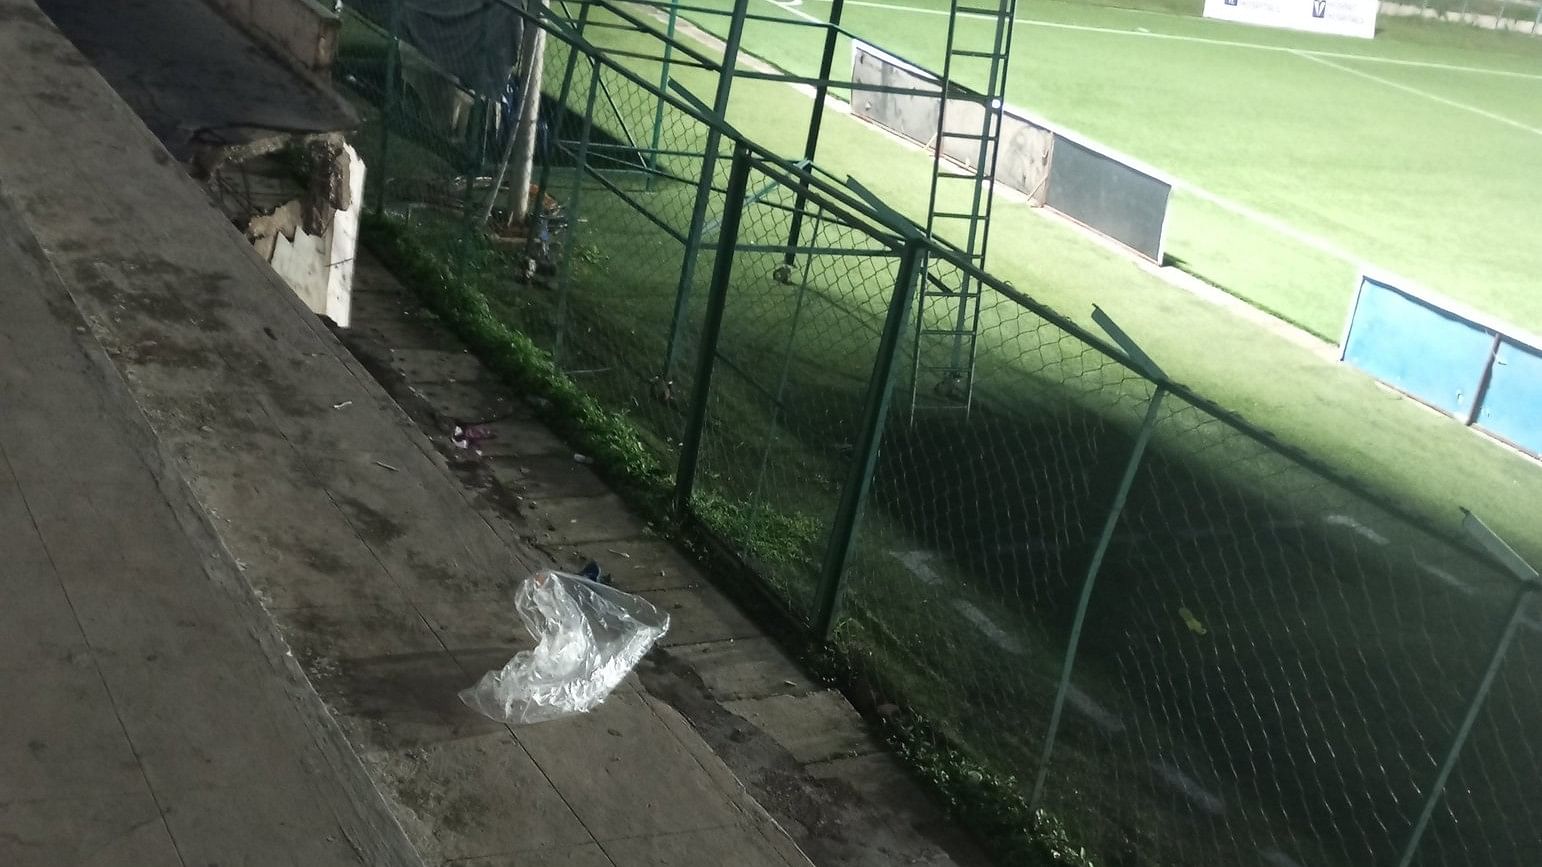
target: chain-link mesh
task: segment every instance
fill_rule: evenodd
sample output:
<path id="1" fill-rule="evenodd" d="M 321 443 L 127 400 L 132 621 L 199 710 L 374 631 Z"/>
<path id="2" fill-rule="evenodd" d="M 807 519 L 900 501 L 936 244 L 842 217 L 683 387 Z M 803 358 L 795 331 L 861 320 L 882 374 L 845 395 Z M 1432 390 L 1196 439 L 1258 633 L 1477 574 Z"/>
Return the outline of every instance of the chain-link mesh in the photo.
<path id="1" fill-rule="evenodd" d="M 356 141 L 370 169 L 370 202 L 405 223 L 455 280 L 478 291 L 495 315 L 529 335 L 593 398 L 628 417 L 664 466 L 677 467 L 694 412 L 702 410 L 693 515 L 740 553 L 795 613 L 817 621 L 832 564 L 844 564 L 844 596 L 835 640 L 874 688 L 924 722 L 923 735 L 1018 788 L 1098 864 L 1364 865 L 1398 863 L 1488 662 L 1518 584 L 1469 550 L 1158 377 L 1011 289 L 930 248 L 914 286 L 900 287 L 906 227 L 818 178 L 735 142 L 735 134 L 668 88 L 656 41 L 601 4 L 557 4 L 593 49 L 550 29 L 543 58 L 543 132 L 532 223 L 510 225 L 507 190 L 494 191 L 502 118 L 488 113 L 478 134 L 448 120 L 422 80 L 463 84 L 405 49 L 392 61 L 389 31 L 356 15 L 346 18 L 338 76 L 365 116 Z M 1542 785 L 1527 725 L 1542 711 L 1534 664 L 1542 660 L 1542 614 L 1528 613 L 1430 823 L 1414 864 L 1542 864 Z M 705 409 L 691 405 L 712 294 L 724 305 Z M 895 294 L 909 292 L 891 378 L 875 384 Z M 669 77 L 703 99 L 716 87 L 712 71 L 677 54 Z M 850 547 L 836 533 L 854 483 L 868 485 Z M 882 399 L 876 452 L 863 435 Z M 736 157 L 747 172 L 741 188 L 729 189 Z"/>
<path id="2" fill-rule="evenodd" d="M 812 607 L 815 580 L 841 490 L 850 478 L 864 391 L 876 358 L 878 328 L 893 297 L 900 252 L 867 226 L 804 199 L 786 177 L 760 166 L 750 172 L 725 309 L 703 455 L 702 516 L 715 529 L 744 539 L 752 560 L 795 609 L 806 613 Z M 788 253 L 794 215 L 802 217 L 799 237 Z"/>

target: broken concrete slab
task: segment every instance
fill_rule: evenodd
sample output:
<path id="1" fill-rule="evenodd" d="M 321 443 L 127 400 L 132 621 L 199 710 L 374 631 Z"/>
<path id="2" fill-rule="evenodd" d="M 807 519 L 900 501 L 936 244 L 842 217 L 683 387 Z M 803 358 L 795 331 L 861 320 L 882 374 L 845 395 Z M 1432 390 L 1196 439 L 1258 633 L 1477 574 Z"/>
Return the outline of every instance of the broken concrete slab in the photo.
<path id="1" fill-rule="evenodd" d="M 840 693 L 834 690 L 823 690 L 805 695 L 775 695 L 758 698 L 727 701 L 722 704 L 725 709 L 741 717 L 769 735 L 801 763 L 813 763 L 840 757 L 880 752 L 883 748 L 867 731 L 861 718 Z"/>

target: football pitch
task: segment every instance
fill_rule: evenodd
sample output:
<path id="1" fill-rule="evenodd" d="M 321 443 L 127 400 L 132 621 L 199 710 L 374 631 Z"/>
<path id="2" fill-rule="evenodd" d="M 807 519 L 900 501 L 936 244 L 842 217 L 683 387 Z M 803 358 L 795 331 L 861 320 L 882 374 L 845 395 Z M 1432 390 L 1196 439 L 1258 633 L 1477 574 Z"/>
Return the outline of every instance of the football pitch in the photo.
<path id="1" fill-rule="evenodd" d="M 1542 179 L 1542 40 L 1445 24 L 1383 17 L 1376 40 L 1326 37 L 1211 21 L 1172 12 L 1193 5 L 1152 1 L 1162 11 L 1036 0 L 1018 4 L 1007 100 L 1170 174 L 1177 184 L 1170 207 L 1167 248 L 1173 263 L 1258 307 L 1333 341 L 1345 325 L 1357 266 L 1368 263 L 1527 330 L 1542 329 L 1542 295 L 1534 287 L 1542 266 L 1542 211 L 1534 198 Z M 941 69 L 948 6 L 939 0 L 847 0 L 843 25 L 866 41 L 933 70 Z M 823 35 L 812 28 L 751 21 L 746 28 L 744 50 L 792 72 L 812 75 L 817 69 Z M 830 0 L 751 0 L 751 12 L 825 21 Z M 990 24 L 982 15 L 960 18 L 960 42 L 987 43 Z M 717 34 L 726 28 L 725 18 L 696 14 L 691 20 Z M 850 63 L 849 43 L 837 47 L 836 74 Z M 730 0 L 706 0 L 707 5 L 730 9 Z"/>
<path id="2" fill-rule="evenodd" d="M 1448 526 L 1458 504 L 1492 517 L 1497 530 L 1542 557 L 1524 517 L 1542 505 L 1542 466 L 1334 362 L 1323 344 L 1305 346 L 1264 314 L 1247 316 L 1173 284 L 1065 220 L 1045 217 L 1017 196 L 997 196 L 987 270 L 1094 330 L 1090 315 L 1095 305 L 1113 317 L 1175 379 L 1357 479 L 1360 484 L 1406 504 L 1436 526 Z M 1317 215 L 1312 223 L 1290 224 L 1229 188 L 1178 195 L 1169 220 L 1169 253 L 1229 292 L 1298 322 L 1317 320 L 1314 330 L 1337 339 L 1352 295 L 1355 264 L 1337 249 L 1371 235 L 1364 227 Z M 1387 60 L 1357 62 L 1396 75 L 1484 62 L 1484 69 L 1542 76 L 1542 40 L 1394 19 L 1387 26 L 1406 36 L 1372 41 L 1328 39 L 1216 23 L 1171 15 L 1040 2 L 1020 8 L 1011 103 L 1044 112 L 1023 82 L 1038 38 L 1109 36 L 1101 31 L 1022 24 L 1026 19 L 1049 20 L 1036 9 L 1060 9 L 1062 16 L 1110 21 L 1115 15 L 1184 36 L 1209 31 L 1208 40 L 1247 41 L 1256 47 L 1317 45 L 1336 64 L 1354 63 L 1338 55 L 1376 51 Z M 816 161 L 838 178 L 851 174 L 902 215 L 924 220 L 931 161 L 923 147 L 841 114 L 839 102 L 825 120 Z M 744 77 L 734 83 L 727 120 L 757 143 L 788 157 L 803 152 L 811 89 Z M 1401 272 L 1490 313 L 1524 325 L 1542 322 L 1542 305 L 1521 276 L 1510 278 L 1515 292 L 1495 292 L 1497 277 L 1462 284 L 1472 287 L 1467 295 L 1431 275 L 1433 244 L 1404 239 L 1376 224 L 1425 268 L 1365 255 L 1372 265 Z M 1359 174 L 1348 163 L 1337 168 L 1338 183 L 1267 193 L 1352 202 L 1358 197 L 1399 196 L 1412 208 L 1420 197 L 1401 190 L 1410 175 L 1397 156 L 1358 151 Z M 823 35 L 815 28 L 748 20 L 741 69 L 760 60 L 811 75 L 817 66 Z M 946 17 L 869 6 L 849 6 L 848 29 L 887 50 L 906 54 L 886 30 L 939 53 L 944 42 Z M 1528 183 L 1514 180 L 1526 164 L 1530 176 L 1542 178 L 1542 157 L 1517 146 L 1504 169 L 1511 181 L 1484 180 L 1490 192 L 1471 192 L 1464 197 L 1473 214 L 1495 215 L 1506 200 L 1522 215 L 1492 222 L 1505 230 L 1522 219 Z M 635 100 L 597 111 L 596 123 L 617 138 L 645 141 L 654 109 Z M 1133 36 L 1123 37 L 1138 46 L 1170 43 L 1297 61 L 1308 72 L 1335 70 L 1285 51 Z M 1073 84 L 1060 100 L 1090 116 L 1118 115 L 1105 107 L 1123 95 Z M 713 54 L 722 49 L 701 41 L 728 28 L 726 16 L 693 11 L 685 16 L 683 37 Z M 678 64 L 670 69 L 674 83 L 710 100 L 717 81 L 715 73 Z M 1447 153 L 1478 146 L 1439 127 L 1421 131 L 1400 153 L 1414 153 L 1445 140 Z M 778 9 L 770 0 L 749 0 L 756 15 L 819 18 L 824 0 Z M 594 29 L 592 38 L 604 46 L 648 51 L 648 39 L 614 29 Z M 1475 250 L 1447 270 L 1458 275 L 1487 263 L 1490 275 L 1518 267 Z M 1129 61 L 1088 56 L 1061 71 L 1066 79 L 1105 73 L 1101 64 Z M 1286 165 L 1309 166 L 1307 145 L 1259 156 Z M 1520 231 L 1506 244 L 1513 260 L 1542 258 Z M 1093 129 L 1107 143 L 1183 177 L 1137 147 Z M 624 63 L 648 81 L 658 81 L 658 61 L 627 57 Z M 1249 115 L 1230 120 L 1234 142 L 1257 136 Z M 1173 113 L 1199 112 L 1205 101 L 1174 98 Z M 1332 133 L 1331 125 L 1304 114 L 1293 122 Z M 1438 202 L 1426 209 L 1433 219 L 1459 223 Z M 1510 128 L 1471 113 L 1452 109 L 1455 118 Z M 1509 83 L 1513 77 L 1498 72 L 1467 73 Z M 1132 134 L 1168 135 L 1125 121 Z M 838 46 L 837 62 L 849 62 L 849 40 Z M 663 12 L 657 5 L 647 13 L 663 28 Z M 1481 297 L 1504 297 L 1497 313 Z M 726 11 L 731 0 L 699 0 Z M 1413 96 L 1388 88 L 1386 101 Z M 1074 117 L 1051 118 L 1077 129 Z M 1343 73 L 1348 87 L 1363 79 Z M 1278 128 L 1289 128 L 1290 119 L 1275 119 Z M 1479 51 L 1488 42 L 1505 50 Z"/>

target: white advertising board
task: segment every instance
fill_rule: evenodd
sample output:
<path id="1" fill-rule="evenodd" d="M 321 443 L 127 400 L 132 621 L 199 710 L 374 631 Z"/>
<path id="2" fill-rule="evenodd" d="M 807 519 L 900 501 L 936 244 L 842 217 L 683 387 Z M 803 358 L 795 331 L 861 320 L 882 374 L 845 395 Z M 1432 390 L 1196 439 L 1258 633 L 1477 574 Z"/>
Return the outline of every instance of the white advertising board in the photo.
<path id="1" fill-rule="evenodd" d="M 1205 0 L 1204 17 L 1242 23 L 1373 39 L 1379 0 Z"/>

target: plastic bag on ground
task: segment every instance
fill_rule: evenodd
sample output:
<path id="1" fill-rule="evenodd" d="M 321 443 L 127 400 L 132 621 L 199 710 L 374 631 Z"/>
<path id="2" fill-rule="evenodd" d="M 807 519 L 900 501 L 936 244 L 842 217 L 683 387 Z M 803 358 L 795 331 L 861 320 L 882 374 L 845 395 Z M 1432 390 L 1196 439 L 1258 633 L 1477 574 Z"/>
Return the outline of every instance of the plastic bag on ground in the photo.
<path id="1" fill-rule="evenodd" d="M 515 607 L 528 632 L 539 642 L 535 648 L 518 652 L 502 669 L 487 672 L 475 685 L 459 693 L 464 704 L 493 719 L 512 724 L 532 724 L 588 711 L 601 703 L 669 628 L 669 615 L 642 598 L 578 576 L 557 572 L 540 572 L 522 581 L 515 593 Z"/>

